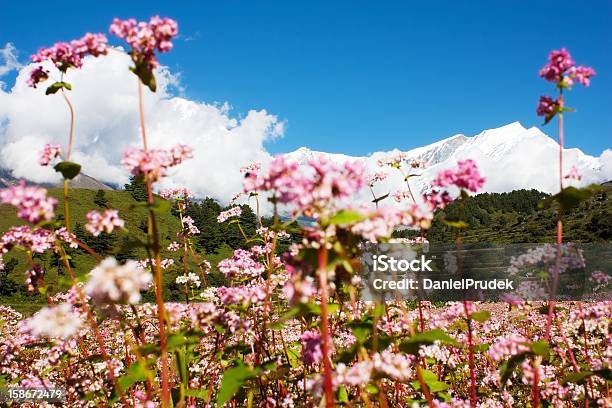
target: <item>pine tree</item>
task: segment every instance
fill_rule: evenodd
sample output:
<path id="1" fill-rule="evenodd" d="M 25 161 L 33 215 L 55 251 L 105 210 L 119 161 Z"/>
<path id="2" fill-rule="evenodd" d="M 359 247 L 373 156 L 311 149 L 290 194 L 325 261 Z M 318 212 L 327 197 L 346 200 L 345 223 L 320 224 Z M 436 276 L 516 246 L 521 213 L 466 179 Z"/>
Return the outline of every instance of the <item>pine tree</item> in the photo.
<path id="1" fill-rule="evenodd" d="M 101 189 L 99 189 L 96 193 L 93 200 L 94 204 L 95 204 L 102 208 L 107 208 L 108 206 L 108 201 L 105 195 L 105 191 Z"/>
<path id="2" fill-rule="evenodd" d="M 144 181 L 134 176 L 130 177 L 130 183 L 124 185 L 125 190 L 130 192 L 133 198 L 137 201 L 146 201 L 148 197 L 147 196 L 147 190 L 146 185 Z"/>

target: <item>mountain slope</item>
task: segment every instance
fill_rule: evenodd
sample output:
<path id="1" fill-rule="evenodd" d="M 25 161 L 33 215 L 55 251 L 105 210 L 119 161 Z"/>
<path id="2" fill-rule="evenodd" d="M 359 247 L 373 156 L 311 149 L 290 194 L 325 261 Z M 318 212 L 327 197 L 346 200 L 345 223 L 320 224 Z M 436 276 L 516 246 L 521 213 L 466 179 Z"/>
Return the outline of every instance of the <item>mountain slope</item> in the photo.
<path id="1" fill-rule="evenodd" d="M 455 166 L 458 160 L 470 158 L 476 160 L 487 181 L 484 188 L 484 192 L 505 192 L 520 189 L 534 189 L 551 193 L 558 189 L 558 143 L 535 127 L 526 129 L 518 121 L 498 128 L 486 130 L 475 136 L 456 135 L 432 144 L 406 151 L 395 150 L 387 152 L 376 152 L 364 157 L 353 157 L 345 155 L 315 152 L 304 147 L 288 154 L 290 158 L 302 162 L 317 154 L 324 154 L 332 160 L 340 163 L 349 160 L 362 160 L 370 172 L 381 171 L 376 162 L 387 155 L 401 152 L 407 155 L 407 160 L 423 160 L 426 164 L 425 170 L 420 172 L 421 177 L 411 178 L 411 184 L 422 192 L 426 190 L 430 182 L 438 171 Z M 564 149 L 564 173 L 568 172 L 574 165 L 584 174 L 582 184 L 599 183 L 612 179 L 612 150 L 607 150 L 599 157 L 588 156 L 578 149 Z M 377 187 L 379 194 L 405 188 L 403 177 L 389 169 L 384 169 L 391 176 Z"/>
<path id="2" fill-rule="evenodd" d="M 81 173 L 71 181 L 71 188 L 93 190 L 113 190 L 113 188 L 88 175 Z M 12 185 L 16 185 L 20 180 L 14 177 L 13 177 L 10 171 L 0 168 L 0 188 L 4 188 Z M 60 184 L 55 185 L 47 183 L 38 184 L 45 187 L 59 187 Z M 29 184 L 35 184 L 33 183 L 28 183 Z"/>

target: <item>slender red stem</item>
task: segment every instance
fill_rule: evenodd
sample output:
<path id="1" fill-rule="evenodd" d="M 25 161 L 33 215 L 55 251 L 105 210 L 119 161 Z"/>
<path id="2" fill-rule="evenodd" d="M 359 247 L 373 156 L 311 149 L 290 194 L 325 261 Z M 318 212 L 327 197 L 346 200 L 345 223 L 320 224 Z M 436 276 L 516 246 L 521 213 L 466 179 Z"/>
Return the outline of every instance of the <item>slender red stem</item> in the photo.
<path id="1" fill-rule="evenodd" d="M 332 371 L 330 351 L 330 340 L 328 316 L 328 298 L 327 267 L 328 255 L 327 250 L 323 245 L 318 252 L 318 269 L 321 297 L 321 322 L 323 362 L 324 378 L 324 391 L 326 407 L 330 408 L 335 406 L 335 401 L 332 382 Z"/>
<path id="2" fill-rule="evenodd" d="M 155 294 L 157 306 L 157 313 L 159 328 L 162 388 L 161 393 L 161 403 L 164 408 L 170 406 L 169 369 L 165 320 L 165 309 L 163 297 L 163 283 L 161 267 L 161 258 L 159 248 L 159 240 L 155 216 L 151 208 L 149 210 L 148 235 L 153 245 L 154 259 L 151 259 L 155 272 Z M 138 78 L 138 89 L 139 107 L 140 127 L 144 151 L 147 152 L 148 148 L 145 123 L 142 83 Z M 154 201 L 151 178 L 146 177 L 148 203 L 152 205 Z"/>

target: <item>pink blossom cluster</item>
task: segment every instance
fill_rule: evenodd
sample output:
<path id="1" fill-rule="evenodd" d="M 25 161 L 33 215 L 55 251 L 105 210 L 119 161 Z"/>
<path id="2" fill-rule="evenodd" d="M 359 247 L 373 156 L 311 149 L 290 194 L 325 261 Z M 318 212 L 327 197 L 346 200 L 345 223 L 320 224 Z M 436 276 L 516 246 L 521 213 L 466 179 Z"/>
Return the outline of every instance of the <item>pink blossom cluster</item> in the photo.
<path id="1" fill-rule="evenodd" d="M 488 351 L 488 355 L 495 361 L 499 361 L 518 354 L 530 351 L 530 349 L 527 345 L 530 341 L 523 336 L 513 333 L 512 334 L 506 335 L 499 338 L 491 345 Z"/>
<path id="2" fill-rule="evenodd" d="M 579 169 L 576 166 L 572 166 L 570 170 L 564 177 L 566 179 L 572 179 L 578 181 L 580 181 L 581 180 L 583 176 Z"/>
<path id="3" fill-rule="evenodd" d="M 31 56 L 31 61 L 35 63 L 40 63 L 46 60 L 50 60 L 60 71 L 64 73 L 70 68 L 78 68 L 82 67 L 85 56 L 90 55 L 94 57 L 107 54 L 108 50 L 106 37 L 102 34 L 86 33 L 82 38 L 68 42 L 59 42 L 48 48 L 42 48 L 35 54 Z M 30 74 L 28 85 L 34 87 L 39 83 L 48 78 L 48 72 L 38 65 Z"/>
<path id="4" fill-rule="evenodd" d="M 186 285 L 192 287 L 200 287 L 201 284 L 200 279 L 195 273 L 191 272 L 188 273 L 183 275 L 176 276 L 178 277 L 174 280 L 178 284 Z"/>
<path id="5" fill-rule="evenodd" d="M 388 166 L 394 168 L 400 168 L 403 161 L 406 160 L 407 156 L 404 152 L 398 152 L 397 153 L 391 154 L 387 156 L 377 160 L 377 164 L 381 167 Z"/>
<path id="6" fill-rule="evenodd" d="M 159 193 L 160 197 L 169 200 L 185 200 L 194 197 L 194 194 L 188 189 L 184 187 L 180 187 L 178 188 L 170 188 L 163 190 Z"/>
<path id="7" fill-rule="evenodd" d="M 187 236 L 191 236 L 196 235 L 200 233 L 200 231 L 196 225 L 195 226 L 195 221 L 189 216 L 183 216 L 182 218 L 182 222 L 184 225 L 184 230 L 183 234 Z M 178 234 L 181 235 L 180 231 Z"/>
<path id="8" fill-rule="evenodd" d="M 54 235 L 49 231 L 42 228 L 32 228 L 26 225 L 22 226 L 13 226 L 5 233 L 0 238 L 0 253 L 6 253 L 14 247 L 18 247 L 25 250 L 41 254 L 54 247 Z"/>
<path id="9" fill-rule="evenodd" d="M 264 265 L 254 260 L 250 252 L 242 249 L 236 249 L 231 258 L 225 259 L 219 262 L 218 267 L 221 272 L 228 278 L 237 278 L 241 279 L 246 278 L 252 278 L 260 276 L 265 270 Z"/>
<path id="10" fill-rule="evenodd" d="M 378 182 L 384 181 L 387 177 L 387 173 L 383 172 L 377 172 L 370 174 L 366 175 L 366 184 L 371 187 L 372 187 Z"/>
<path id="11" fill-rule="evenodd" d="M 282 290 L 284 296 L 289 304 L 293 305 L 301 303 L 307 303 L 317 292 L 313 277 L 309 276 L 302 277 L 300 274 L 293 274 L 291 278 L 284 285 Z"/>
<path id="12" fill-rule="evenodd" d="M 180 244 L 178 242 L 174 241 L 168 245 L 167 250 L 171 252 L 175 252 L 180 248 Z"/>
<path id="13" fill-rule="evenodd" d="M 79 247 L 78 246 L 77 239 L 75 235 L 67 230 L 65 227 L 61 227 L 55 231 L 55 235 L 60 239 L 69 245 L 69 247 L 74 249 Z"/>
<path id="14" fill-rule="evenodd" d="M 568 270 L 584 268 L 586 266 L 582 250 L 573 246 L 571 243 L 561 245 L 560 252 L 561 253 L 557 264 L 557 246 L 552 244 L 544 244 L 533 248 L 529 248 L 526 252 L 518 256 L 511 258 L 510 264 L 508 271 L 510 275 L 516 275 L 521 269 L 533 267 L 539 265 L 548 266 L 548 271 L 552 274 L 556 272 L 563 273 Z"/>
<path id="15" fill-rule="evenodd" d="M 240 217 L 242 213 L 242 208 L 238 206 L 236 206 L 224 211 L 222 211 L 217 217 L 217 221 L 218 223 L 222 223 L 233 217 Z"/>
<path id="16" fill-rule="evenodd" d="M 542 116 L 549 117 L 555 114 L 560 108 L 560 104 L 559 100 L 555 100 L 548 96 L 541 96 L 537 107 L 536 112 L 538 116 Z"/>
<path id="17" fill-rule="evenodd" d="M 266 297 L 266 292 L 264 288 L 260 286 L 236 286 L 234 287 L 219 287 L 217 290 L 217 294 L 222 303 L 226 305 L 238 305 L 255 304 L 263 302 Z"/>
<path id="18" fill-rule="evenodd" d="M 46 81 L 49 77 L 49 71 L 44 69 L 41 65 L 31 70 L 29 77 L 26 82 L 27 85 L 34 88 L 40 83 Z"/>
<path id="19" fill-rule="evenodd" d="M 193 157 L 193 150 L 185 145 L 179 144 L 169 149 L 154 149 L 146 151 L 139 148 L 129 148 L 124 151 L 122 161 L 123 166 L 134 176 L 142 176 L 153 182 L 157 181 L 164 177 L 167 173 L 168 168 L 175 166 L 181 163 L 185 160 Z"/>
<path id="20" fill-rule="evenodd" d="M 110 257 L 105 259 L 90 272 L 90 276 L 85 288 L 86 294 L 100 304 L 108 304 L 123 303 L 134 304 L 139 302 L 141 297 L 140 291 L 148 289 L 152 281 L 152 274 L 140 268 L 136 261 L 129 261 L 122 265 L 118 264 L 115 258 Z"/>
<path id="21" fill-rule="evenodd" d="M 66 339 L 76 335 L 83 324 L 83 322 L 79 314 L 74 311 L 73 306 L 67 303 L 43 308 L 26 321 L 24 328 L 36 338 L 57 338 Z"/>
<path id="22" fill-rule="evenodd" d="M 318 364 L 322 361 L 323 357 L 321 346 L 321 336 L 319 332 L 315 330 L 305 330 L 300 337 L 302 348 L 302 359 L 306 365 L 311 365 Z"/>
<path id="23" fill-rule="evenodd" d="M 575 80 L 585 86 L 590 86 L 590 78 L 595 75 L 595 71 L 590 67 L 582 66 L 575 66 L 575 63 L 568 51 L 564 47 L 560 50 L 554 50 L 549 53 L 547 64 L 541 69 L 539 73 L 541 77 L 550 82 L 554 82 L 568 87 L 572 86 Z"/>
<path id="24" fill-rule="evenodd" d="M 433 181 L 432 184 L 438 187 L 444 187 L 455 186 L 461 189 L 465 189 L 470 191 L 475 192 L 482 188 L 485 182 L 485 178 L 481 176 L 476 162 L 470 159 L 458 161 L 458 165 L 456 169 L 449 169 L 441 171 Z"/>
<path id="25" fill-rule="evenodd" d="M 176 21 L 169 18 L 161 18 L 158 16 L 152 16 L 148 22 L 138 22 L 134 19 L 122 20 L 115 18 L 109 28 L 109 32 L 117 37 L 125 39 L 128 44 L 132 47 L 131 56 L 136 63 L 143 62 L 151 69 L 155 69 L 158 65 L 155 50 L 164 53 L 170 51 L 173 47 L 172 40 L 178 33 L 178 25 Z"/>
<path id="26" fill-rule="evenodd" d="M 85 227 L 93 236 L 98 236 L 103 232 L 110 234 L 117 228 L 123 228 L 126 222 L 120 218 L 118 214 L 118 210 L 112 209 L 107 209 L 101 213 L 95 210 L 90 211 L 85 215 L 88 221 Z"/>
<path id="27" fill-rule="evenodd" d="M 61 152 L 61 148 L 59 145 L 45 144 L 45 145 L 39 157 L 39 164 L 42 166 L 47 166 L 56 158 L 60 156 Z"/>
<path id="28" fill-rule="evenodd" d="M 413 198 L 412 197 L 412 193 L 408 190 L 396 190 L 398 191 L 394 191 L 391 195 L 394 200 L 395 201 L 399 203 L 403 201 L 404 200 Z"/>
<path id="29" fill-rule="evenodd" d="M 303 170 L 296 162 L 288 161 L 282 156 L 277 156 L 271 163 L 266 173 L 260 174 L 247 174 L 244 185 L 245 192 L 266 191 L 272 191 L 276 200 L 284 204 L 295 204 L 299 210 L 308 215 L 317 214 L 320 209 L 327 206 L 334 200 L 346 199 L 366 185 L 365 170 L 362 163 L 358 161 L 349 162 L 339 165 L 331 161 L 323 155 L 318 155 L 308 161 Z"/>
<path id="30" fill-rule="evenodd" d="M 245 166 L 241 167 L 239 170 L 240 172 L 245 174 L 246 175 L 254 174 L 258 173 L 261 169 L 261 164 L 256 162 L 255 162 Z"/>
<path id="31" fill-rule="evenodd" d="M 424 200 L 427 204 L 432 210 L 439 209 L 444 209 L 448 205 L 452 203 L 456 199 L 447 191 L 443 191 L 433 190 L 423 195 Z"/>
<path id="32" fill-rule="evenodd" d="M 9 204 L 17 208 L 17 213 L 18 217 L 31 223 L 35 224 L 44 221 L 50 221 L 54 216 L 54 212 L 57 201 L 54 197 L 47 197 L 47 189 L 31 186 L 26 186 L 24 182 L 20 181 L 18 185 L 7 188 L 0 191 L 0 203 Z"/>

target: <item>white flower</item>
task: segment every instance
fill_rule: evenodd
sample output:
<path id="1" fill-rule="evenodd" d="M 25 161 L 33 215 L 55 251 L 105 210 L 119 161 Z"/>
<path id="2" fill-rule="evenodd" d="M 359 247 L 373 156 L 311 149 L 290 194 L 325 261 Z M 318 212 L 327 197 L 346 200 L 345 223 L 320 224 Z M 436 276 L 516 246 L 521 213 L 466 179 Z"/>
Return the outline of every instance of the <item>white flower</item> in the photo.
<path id="1" fill-rule="evenodd" d="M 110 257 L 104 260 L 95 268 L 91 271 L 89 280 L 86 285 L 85 289 L 86 293 L 99 303 L 125 303 L 134 304 L 139 302 L 141 298 L 140 291 L 148 288 L 152 280 L 151 273 L 139 267 L 137 262 L 131 260 L 120 266 L 114 258 Z"/>
<path id="2" fill-rule="evenodd" d="M 73 307 L 68 303 L 63 303 L 55 306 L 44 307 L 25 322 L 25 327 L 30 334 L 37 338 L 46 337 L 68 339 L 77 333 L 81 327 L 83 323 L 78 313 L 74 311 Z"/>

